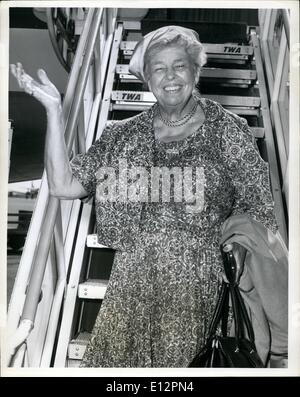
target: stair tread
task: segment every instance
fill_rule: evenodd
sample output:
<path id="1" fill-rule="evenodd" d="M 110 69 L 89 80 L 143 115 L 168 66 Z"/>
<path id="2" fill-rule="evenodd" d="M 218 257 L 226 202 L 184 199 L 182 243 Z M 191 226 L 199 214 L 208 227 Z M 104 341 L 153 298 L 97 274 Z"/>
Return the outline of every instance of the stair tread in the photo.
<path id="1" fill-rule="evenodd" d="M 108 280 L 100 279 L 88 279 L 78 285 L 78 297 L 82 299 L 91 299 L 100 300 L 104 299 L 108 283 Z"/>
<path id="2" fill-rule="evenodd" d="M 112 108 L 115 112 L 115 110 L 130 111 L 136 111 L 140 112 L 146 110 L 151 106 L 154 104 L 150 102 L 132 102 L 118 101 L 114 104 L 112 104 Z M 225 108 L 235 114 L 244 116 L 246 115 L 259 116 L 260 112 L 259 108 L 254 108 L 239 106 L 224 106 Z"/>
<path id="3" fill-rule="evenodd" d="M 222 68 L 206 67 L 201 68 L 201 77 L 211 77 L 231 79 L 252 80 L 256 80 L 256 71 L 248 69 L 240 69 Z M 120 75 L 128 75 L 127 79 L 138 80 L 137 77 L 132 75 L 129 71 L 129 64 L 118 64 L 116 67 L 116 73 Z"/>
<path id="4" fill-rule="evenodd" d="M 97 234 L 91 234 L 87 236 L 87 238 L 86 243 L 87 247 L 92 248 L 108 248 L 107 246 L 103 245 L 98 242 L 98 238 Z"/>
<path id="5" fill-rule="evenodd" d="M 87 332 L 80 332 L 75 338 L 70 341 L 70 344 L 79 344 L 86 345 L 88 342 L 91 336 L 91 333 Z"/>
<path id="6" fill-rule="evenodd" d="M 205 98 L 217 101 L 222 105 L 257 107 L 260 105 L 261 100 L 259 96 L 248 96 L 216 94 L 205 94 Z M 153 93 L 148 91 L 119 90 L 114 90 L 111 97 L 112 101 L 123 101 L 129 103 L 143 103 L 141 102 L 155 103 L 156 99 Z"/>
<path id="7" fill-rule="evenodd" d="M 250 46 L 243 46 L 235 44 L 227 43 L 229 44 L 218 44 L 206 43 L 202 43 L 204 50 L 208 53 L 216 54 L 237 55 L 252 55 L 253 53 L 253 48 L 250 44 Z M 137 43 L 137 41 L 122 41 L 120 46 L 121 50 L 128 51 L 133 51 Z"/>
<path id="8" fill-rule="evenodd" d="M 108 283 L 108 280 L 102 279 L 87 279 L 87 280 L 79 284 L 79 285 L 84 286 L 93 286 L 102 287 L 106 287 Z"/>
<path id="9" fill-rule="evenodd" d="M 88 343 L 91 337 L 91 333 L 87 332 L 80 332 L 77 336 L 70 341 L 68 347 L 68 366 L 72 367 L 76 367 L 79 366 L 78 362 L 82 359 L 86 349 Z"/>

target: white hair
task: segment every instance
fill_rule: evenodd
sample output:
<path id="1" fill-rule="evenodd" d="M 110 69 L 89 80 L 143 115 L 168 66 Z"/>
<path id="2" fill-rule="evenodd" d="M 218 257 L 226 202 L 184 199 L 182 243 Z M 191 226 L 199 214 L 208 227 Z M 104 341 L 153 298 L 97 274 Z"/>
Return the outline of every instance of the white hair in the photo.
<path id="1" fill-rule="evenodd" d="M 181 48 L 185 48 L 186 51 L 193 63 L 196 69 L 201 69 L 204 64 L 205 64 L 207 60 L 207 56 L 204 50 L 204 48 L 200 41 L 181 34 L 177 34 L 176 36 L 170 39 L 168 38 L 162 38 L 161 40 L 157 41 L 151 45 L 151 42 L 147 49 L 144 58 L 144 70 L 147 75 L 147 67 L 150 57 L 150 53 L 154 51 L 158 51 L 162 49 L 172 45 L 176 45 Z"/>

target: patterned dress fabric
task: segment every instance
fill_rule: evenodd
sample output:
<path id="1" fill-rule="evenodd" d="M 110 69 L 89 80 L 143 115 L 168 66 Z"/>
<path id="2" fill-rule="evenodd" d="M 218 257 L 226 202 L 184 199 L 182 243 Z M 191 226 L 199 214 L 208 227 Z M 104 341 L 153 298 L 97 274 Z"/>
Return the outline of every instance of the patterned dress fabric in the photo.
<path id="1" fill-rule="evenodd" d="M 205 114 L 205 121 L 198 129 L 184 139 L 167 143 L 155 140 L 153 128 L 154 107 L 130 119 L 116 122 L 105 130 L 101 138 L 86 153 L 76 156 L 71 164 L 74 175 L 82 183 L 90 197 L 94 196 L 98 231 L 100 242 L 111 246 L 117 250 L 106 294 L 96 321 L 91 338 L 82 362 L 81 367 L 186 367 L 205 341 L 221 281 L 222 265 L 219 246 L 221 225 L 231 215 L 246 214 L 274 232 L 277 228 L 270 189 L 268 165 L 260 156 L 253 136 L 245 120 L 225 110 L 218 103 L 199 97 L 198 102 Z M 122 202 L 109 202 L 102 200 L 99 175 L 99 168 L 106 166 L 116 167 L 120 158 L 126 159 L 128 166 L 146 166 L 148 170 L 152 168 L 182 171 L 192 167 L 194 174 L 185 183 L 191 182 L 195 200 L 179 191 L 174 178 L 170 178 L 170 196 L 166 201 L 162 194 L 155 203 L 150 197 L 150 182 L 143 202 L 126 203 Z M 126 182 L 133 187 L 137 180 L 133 177 Z"/>

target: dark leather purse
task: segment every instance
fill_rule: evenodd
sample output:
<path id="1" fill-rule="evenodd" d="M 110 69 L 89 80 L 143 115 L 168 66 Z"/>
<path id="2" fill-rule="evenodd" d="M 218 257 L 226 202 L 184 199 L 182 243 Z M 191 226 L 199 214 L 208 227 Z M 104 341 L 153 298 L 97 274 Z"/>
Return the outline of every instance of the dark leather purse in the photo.
<path id="1" fill-rule="evenodd" d="M 191 367 L 225 367 L 248 368 L 263 368 L 264 366 L 256 350 L 254 339 L 254 332 L 242 297 L 239 290 L 236 275 L 237 270 L 235 260 L 232 251 L 224 253 L 221 248 L 225 273 L 229 283 L 223 281 L 220 293 L 210 326 L 207 340 L 204 346 L 188 366 Z M 231 300 L 235 332 L 235 336 L 227 336 L 229 311 L 229 297 Z M 221 325 L 221 331 L 219 336 L 217 330 L 219 325 Z"/>

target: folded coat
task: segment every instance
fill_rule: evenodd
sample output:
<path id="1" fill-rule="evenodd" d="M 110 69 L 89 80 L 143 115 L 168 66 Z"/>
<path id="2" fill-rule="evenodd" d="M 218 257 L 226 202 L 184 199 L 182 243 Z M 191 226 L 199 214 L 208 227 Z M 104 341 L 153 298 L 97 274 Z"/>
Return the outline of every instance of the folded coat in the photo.
<path id="1" fill-rule="evenodd" d="M 263 361 L 267 362 L 269 354 L 286 357 L 288 352 L 288 256 L 287 249 L 279 233 L 274 234 L 260 223 L 251 218 L 245 214 L 230 217 L 223 223 L 221 243 L 230 243 L 235 242 L 243 246 L 247 249 L 244 266 L 244 270 L 241 277 L 239 286 L 248 309 L 253 326 L 255 335 L 255 343 L 259 354 Z"/>

